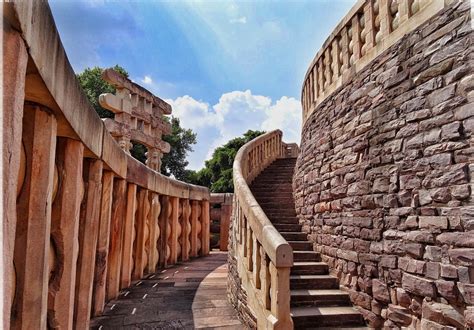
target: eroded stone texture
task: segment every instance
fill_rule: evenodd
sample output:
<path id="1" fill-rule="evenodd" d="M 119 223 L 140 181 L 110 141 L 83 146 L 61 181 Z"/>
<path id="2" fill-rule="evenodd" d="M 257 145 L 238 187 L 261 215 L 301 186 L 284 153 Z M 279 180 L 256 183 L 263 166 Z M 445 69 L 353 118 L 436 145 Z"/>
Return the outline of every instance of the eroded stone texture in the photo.
<path id="1" fill-rule="evenodd" d="M 456 1 L 438 15 L 390 48 L 319 105 L 306 121 L 303 129 L 301 148 L 294 179 L 296 208 L 300 221 L 305 227 L 319 252 L 343 285 L 350 290 L 353 303 L 359 306 L 368 323 L 386 327 L 441 328 L 473 327 L 474 279 L 474 212 L 472 192 L 474 180 L 474 105 L 473 34 L 470 24 L 469 5 Z"/>

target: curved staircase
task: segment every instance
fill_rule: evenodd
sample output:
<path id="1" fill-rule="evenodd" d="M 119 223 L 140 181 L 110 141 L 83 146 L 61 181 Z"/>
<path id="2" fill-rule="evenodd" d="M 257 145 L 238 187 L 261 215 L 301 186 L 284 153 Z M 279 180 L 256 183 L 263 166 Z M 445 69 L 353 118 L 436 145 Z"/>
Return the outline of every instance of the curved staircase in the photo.
<path id="1" fill-rule="evenodd" d="M 250 188 L 257 201 L 274 226 L 293 248 L 294 265 L 291 269 L 290 281 L 291 297 L 291 315 L 296 329 L 304 329 L 318 327 L 331 327 L 340 328 L 365 326 L 361 314 L 351 305 L 349 294 L 339 289 L 338 279 L 329 274 L 329 269 L 327 264 L 321 261 L 319 253 L 313 251 L 313 245 L 307 238 L 307 234 L 302 231 L 302 227 L 297 220 L 292 192 L 292 177 L 297 158 L 287 158 L 276 160 L 263 171 L 252 183 Z"/>

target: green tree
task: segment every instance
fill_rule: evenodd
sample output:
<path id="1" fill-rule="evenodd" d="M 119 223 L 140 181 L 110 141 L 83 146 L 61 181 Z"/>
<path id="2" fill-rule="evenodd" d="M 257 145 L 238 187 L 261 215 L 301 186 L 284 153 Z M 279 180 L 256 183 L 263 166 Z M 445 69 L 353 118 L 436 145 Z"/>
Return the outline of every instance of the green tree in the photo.
<path id="1" fill-rule="evenodd" d="M 180 122 L 178 118 L 172 118 L 164 117 L 164 119 L 170 121 L 172 126 L 172 131 L 171 135 L 163 136 L 163 140 L 170 143 L 171 151 L 163 156 L 161 169 L 163 174 L 168 176 L 172 174 L 178 179 L 182 180 L 186 179 L 189 171 L 185 170 L 188 163 L 186 159 L 188 152 L 192 151 L 192 145 L 196 143 L 196 134 L 190 129 L 185 129 L 180 126 Z M 104 69 L 99 67 L 87 68 L 82 72 L 76 75 L 83 90 L 96 111 L 101 118 L 114 118 L 114 114 L 108 110 L 101 107 L 98 100 L 100 95 L 104 93 L 115 93 L 116 89 L 110 84 L 103 80 L 101 76 Z M 131 155 L 143 163 L 146 161 L 146 147 L 139 143 L 132 142 Z M 116 65 L 112 68 L 126 77 L 130 76 L 122 66 Z"/>
<path id="2" fill-rule="evenodd" d="M 233 162 L 238 151 L 244 144 L 266 132 L 263 131 L 258 131 L 248 130 L 243 136 L 232 139 L 222 146 L 215 149 L 211 158 L 205 162 L 205 167 L 197 172 L 191 171 L 187 172 L 186 180 L 192 183 L 209 187 L 212 192 L 220 193 L 233 192 L 233 187 L 232 172 Z"/>
<path id="3" fill-rule="evenodd" d="M 104 93 L 115 93 L 115 88 L 110 84 L 101 78 L 102 73 L 104 69 L 96 66 L 92 68 L 87 68 L 82 72 L 76 75 L 83 90 L 96 111 L 101 118 L 114 118 L 114 114 L 110 111 L 101 107 L 99 103 L 99 96 Z M 112 68 L 126 77 L 130 76 L 128 73 L 122 66 L 116 65 Z"/>
<path id="4" fill-rule="evenodd" d="M 162 160 L 161 171 L 163 174 L 168 176 L 172 174 L 179 180 L 186 180 L 189 172 L 186 168 L 189 163 L 186 159 L 188 152 L 193 152 L 192 145 L 196 144 L 196 134 L 190 129 L 185 129 L 180 126 L 180 119 L 173 117 L 171 118 L 172 134 L 163 137 L 163 140 L 169 143 L 171 147 L 170 153 L 164 154 Z"/>

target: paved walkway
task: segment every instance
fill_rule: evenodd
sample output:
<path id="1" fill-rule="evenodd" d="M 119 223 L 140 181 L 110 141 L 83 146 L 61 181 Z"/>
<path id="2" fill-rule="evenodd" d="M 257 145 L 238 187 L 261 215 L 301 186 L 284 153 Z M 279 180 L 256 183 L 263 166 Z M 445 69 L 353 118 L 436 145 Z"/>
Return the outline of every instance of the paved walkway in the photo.
<path id="1" fill-rule="evenodd" d="M 131 287 L 122 291 L 118 299 L 108 303 L 102 316 L 93 319 L 91 329 L 216 329 L 245 329 L 239 321 L 233 308 L 227 300 L 226 292 L 227 272 L 227 252 L 212 252 L 209 256 L 184 263 L 148 276 Z"/>

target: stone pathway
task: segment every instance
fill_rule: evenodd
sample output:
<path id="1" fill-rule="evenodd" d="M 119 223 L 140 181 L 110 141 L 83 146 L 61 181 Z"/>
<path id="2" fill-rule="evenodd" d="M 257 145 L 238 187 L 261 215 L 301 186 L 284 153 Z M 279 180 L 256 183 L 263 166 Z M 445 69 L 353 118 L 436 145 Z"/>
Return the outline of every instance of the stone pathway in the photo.
<path id="1" fill-rule="evenodd" d="M 201 258 L 166 269 L 151 275 L 122 291 L 118 299 L 108 302 L 103 315 L 92 320 L 91 329 L 244 329 L 227 299 L 226 293 L 227 277 L 227 252 L 212 252 L 209 256 Z"/>

